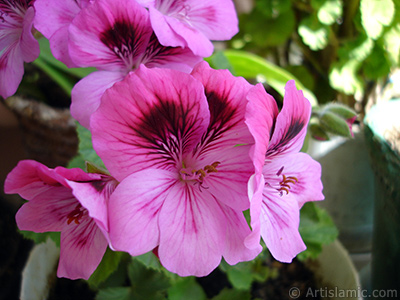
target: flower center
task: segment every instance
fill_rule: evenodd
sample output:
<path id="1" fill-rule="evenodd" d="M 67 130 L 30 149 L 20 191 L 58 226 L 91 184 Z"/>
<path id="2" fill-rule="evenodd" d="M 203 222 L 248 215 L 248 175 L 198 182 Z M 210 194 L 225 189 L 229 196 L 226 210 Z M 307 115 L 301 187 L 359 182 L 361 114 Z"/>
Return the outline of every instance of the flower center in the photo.
<path id="1" fill-rule="evenodd" d="M 215 162 L 210 165 L 206 165 L 204 168 L 196 170 L 197 169 L 192 169 L 190 172 L 189 169 L 184 167 L 180 171 L 180 176 L 182 180 L 189 181 L 195 181 L 200 183 L 201 185 L 203 182 L 205 177 L 210 173 L 214 173 L 218 172 L 217 168 L 220 163 L 221 162 Z"/>
<path id="2" fill-rule="evenodd" d="M 277 189 L 280 193 L 281 197 L 283 194 L 283 192 L 286 192 L 286 195 L 289 194 L 289 191 L 291 188 L 290 184 L 295 184 L 299 181 L 298 180 L 296 177 L 292 176 L 287 176 L 283 174 L 282 175 L 282 179 L 279 183 L 280 187 Z"/>
<path id="3" fill-rule="evenodd" d="M 78 203 L 78 204 L 73 211 L 68 214 L 67 217 L 68 218 L 67 223 L 68 225 L 72 223 L 73 221 L 77 224 L 80 224 L 80 221 L 83 216 L 86 215 L 86 209 L 82 207 L 80 203 Z"/>

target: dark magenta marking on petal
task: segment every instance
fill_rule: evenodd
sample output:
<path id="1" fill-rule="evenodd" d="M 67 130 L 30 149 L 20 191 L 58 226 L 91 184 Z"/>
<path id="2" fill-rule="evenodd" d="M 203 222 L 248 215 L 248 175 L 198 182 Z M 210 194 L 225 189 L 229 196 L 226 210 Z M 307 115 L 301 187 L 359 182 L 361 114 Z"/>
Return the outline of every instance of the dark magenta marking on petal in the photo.
<path id="1" fill-rule="evenodd" d="M 25 12 L 29 7 L 33 5 L 34 0 L 1 0 L 0 3 L 0 21 L 4 22 L 4 15 L 13 15 L 18 16 L 18 12 L 20 12 L 25 13 Z"/>
<path id="2" fill-rule="evenodd" d="M 291 119 L 290 124 L 287 128 L 287 129 L 282 136 L 279 142 L 277 143 L 267 150 L 266 156 L 272 155 L 278 153 L 279 153 L 290 147 L 290 144 L 293 139 L 298 135 L 305 126 L 306 125 L 302 119 Z"/>
<path id="3" fill-rule="evenodd" d="M 210 112 L 210 123 L 207 130 L 205 134 L 202 138 L 202 145 L 204 145 L 202 152 L 207 150 L 211 143 L 217 140 L 222 137 L 224 133 L 230 130 L 238 124 L 240 120 L 231 121 L 237 117 L 238 111 L 237 107 L 235 107 L 228 102 L 228 96 L 223 94 L 220 95 L 215 92 L 206 92 L 206 95 L 209 106 Z"/>
<path id="4" fill-rule="evenodd" d="M 137 124 L 130 126 L 136 137 L 129 141 L 125 141 L 137 147 L 148 149 L 148 154 L 154 155 L 153 159 L 162 163 L 175 164 L 180 159 L 180 155 L 184 152 L 192 140 L 191 133 L 196 123 L 195 115 L 190 112 L 197 105 L 194 103 L 187 107 L 183 107 L 176 103 L 159 97 L 158 102 L 151 107 L 147 112 L 143 112 Z"/>
<path id="5" fill-rule="evenodd" d="M 112 51 L 121 59 L 128 64 L 132 64 L 128 67 L 133 67 L 134 59 L 138 56 L 142 54 L 137 52 L 142 46 L 145 41 L 142 37 L 147 35 L 143 30 L 130 23 L 125 20 L 117 20 L 112 27 L 104 31 L 100 35 L 100 40 Z"/>
<path id="6" fill-rule="evenodd" d="M 153 32 L 150 38 L 149 44 L 148 44 L 144 55 L 141 62 L 147 66 L 151 66 L 158 63 L 158 62 L 162 63 L 164 62 L 172 59 L 174 55 L 180 55 L 183 49 L 180 47 L 166 47 L 162 45 L 161 45 L 156 36 Z"/>

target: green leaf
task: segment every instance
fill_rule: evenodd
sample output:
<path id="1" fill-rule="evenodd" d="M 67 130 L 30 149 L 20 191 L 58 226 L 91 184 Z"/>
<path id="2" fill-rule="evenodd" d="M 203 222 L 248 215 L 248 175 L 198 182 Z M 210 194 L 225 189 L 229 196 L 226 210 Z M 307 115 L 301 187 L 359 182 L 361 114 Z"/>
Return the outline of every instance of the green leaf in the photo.
<path id="1" fill-rule="evenodd" d="M 207 298 L 205 293 L 201 286 L 197 283 L 194 277 L 184 277 L 186 278 L 181 278 L 173 285 L 168 289 L 168 300 L 206 300 Z"/>
<path id="2" fill-rule="evenodd" d="M 318 105 L 317 101 L 312 92 L 305 88 L 301 82 L 291 74 L 285 70 L 269 62 L 261 57 L 244 51 L 234 50 L 226 50 L 223 52 L 234 69 L 237 76 L 241 76 L 249 79 L 261 76 L 266 80 L 266 83 L 276 90 L 280 95 L 284 96 L 286 82 L 294 78 L 298 89 L 303 90 L 304 95 L 311 103 L 314 106 Z"/>
<path id="3" fill-rule="evenodd" d="M 163 272 L 146 267 L 143 263 L 138 260 L 133 258 L 131 262 L 128 267 L 128 275 L 131 282 L 132 290 L 136 300 L 159 299 L 165 299 L 165 295 L 167 290 L 171 284 L 171 280 Z"/>
<path id="4" fill-rule="evenodd" d="M 67 74 L 69 74 L 77 77 L 78 78 L 82 78 L 88 75 L 97 69 L 93 68 L 68 68 L 65 64 L 53 57 L 50 47 L 50 45 L 48 39 L 42 38 L 40 40 L 39 38 L 40 52 L 40 58 L 47 64 Z"/>
<path id="5" fill-rule="evenodd" d="M 235 74 L 234 70 L 232 66 L 222 51 L 217 51 L 210 57 L 209 62 L 212 68 L 217 69 L 227 69 L 233 74 Z"/>
<path id="6" fill-rule="evenodd" d="M 89 130 L 82 126 L 78 124 L 77 125 L 77 130 L 79 141 L 79 146 L 78 151 L 83 160 L 91 162 L 100 167 L 105 169 L 104 163 L 102 161 L 93 148 L 91 134 Z"/>
<path id="7" fill-rule="evenodd" d="M 300 222 L 299 231 L 308 249 L 298 255 L 299 259 L 313 258 L 317 257 L 322 249 L 322 245 L 332 243 L 336 239 L 338 235 L 338 231 L 331 218 L 327 212 L 323 209 L 319 207 L 313 202 L 307 202 L 302 208 L 300 212 Z"/>
<path id="8" fill-rule="evenodd" d="M 249 290 L 251 287 L 251 285 L 254 280 L 252 272 L 253 270 L 252 263 L 250 262 L 242 262 L 232 266 L 230 266 L 226 268 L 226 273 L 229 280 L 232 285 L 235 289 L 242 290 Z"/>
<path id="9" fill-rule="evenodd" d="M 112 288 L 108 288 L 100 290 L 96 296 L 96 300 L 134 300 L 134 299 L 131 294 L 131 289 L 128 287 L 114 287 Z"/>
<path id="10" fill-rule="evenodd" d="M 251 42 L 255 44 L 256 48 L 261 48 L 265 47 L 278 46 L 284 44 L 290 37 L 295 27 L 295 16 L 292 10 L 287 11 L 279 14 L 273 18 L 267 19 L 265 17 L 262 13 L 257 10 L 253 10 L 252 14 L 241 17 L 241 21 L 242 27 L 240 32 L 245 34 L 250 38 Z"/>
<path id="11" fill-rule="evenodd" d="M 289 0 L 257 0 L 256 3 L 256 9 L 262 13 L 266 18 L 275 18 L 279 15 L 283 13 L 285 13 L 291 9 L 291 1 Z"/>
<path id="12" fill-rule="evenodd" d="M 377 43 L 376 43 L 371 54 L 366 58 L 362 65 L 362 69 L 365 75 L 368 79 L 375 80 L 386 77 L 390 72 L 391 68 L 391 64 L 390 59 L 388 56 L 388 52 L 382 47 Z"/>
<path id="13" fill-rule="evenodd" d="M 30 231 L 26 231 L 20 230 L 21 235 L 28 239 L 32 240 L 37 244 L 39 244 L 47 241 L 48 238 L 51 238 L 59 248 L 60 244 L 60 232 L 48 232 L 38 233 Z"/>
<path id="14" fill-rule="evenodd" d="M 384 26 L 389 26 L 392 21 L 395 11 L 394 4 L 392 0 L 361 0 L 360 7 L 362 24 L 368 36 L 373 39 L 377 39 L 383 31 Z"/>
<path id="15" fill-rule="evenodd" d="M 117 269 L 123 255 L 123 253 L 121 252 L 117 252 L 110 250 L 112 249 L 107 248 L 107 249 L 104 256 L 103 256 L 102 260 L 97 268 L 94 272 L 90 277 L 88 281 L 88 284 L 93 288 L 95 288 L 99 286 L 99 284 L 103 282 Z"/>
<path id="16" fill-rule="evenodd" d="M 216 296 L 211 299 L 214 300 L 249 300 L 251 299 L 251 295 L 250 291 L 239 291 L 232 289 L 227 289 L 225 288 Z"/>
<path id="17" fill-rule="evenodd" d="M 156 256 L 152 251 L 149 252 L 139 256 L 135 256 L 135 260 L 137 260 L 139 261 L 148 268 L 156 270 L 160 270 L 164 267 L 162 267 L 159 260 Z"/>
<path id="18" fill-rule="evenodd" d="M 323 24 L 327 25 L 331 25 L 335 23 L 342 15 L 342 7 L 343 5 L 341 0 L 326 0 L 323 4 L 319 9 L 317 15 L 319 21 Z"/>
<path id="19" fill-rule="evenodd" d="M 328 26 L 320 23 L 317 18 L 311 16 L 303 19 L 300 23 L 298 30 L 298 32 L 301 37 L 303 42 L 310 47 L 310 49 L 315 51 L 323 49 L 327 46 L 328 42 L 329 28 Z"/>
<path id="20" fill-rule="evenodd" d="M 329 76 L 330 83 L 332 87 L 348 95 L 353 95 L 357 93 L 363 93 L 364 90 L 363 83 L 358 76 L 357 72 L 360 66 L 361 62 L 354 60 L 350 60 L 347 64 L 343 65 L 339 63 L 334 64 L 330 73 Z"/>
<path id="21" fill-rule="evenodd" d="M 400 24 L 399 24 L 389 30 L 384 36 L 384 41 L 387 53 L 394 64 L 399 65 L 400 65 Z"/>

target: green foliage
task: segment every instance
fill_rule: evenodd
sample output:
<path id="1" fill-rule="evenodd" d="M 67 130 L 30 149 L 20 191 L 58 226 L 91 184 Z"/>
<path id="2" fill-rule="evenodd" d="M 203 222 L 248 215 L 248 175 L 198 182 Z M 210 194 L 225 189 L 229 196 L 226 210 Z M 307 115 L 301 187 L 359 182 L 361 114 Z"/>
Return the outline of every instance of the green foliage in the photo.
<path id="1" fill-rule="evenodd" d="M 96 300 L 132 300 L 134 299 L 132 295 L 131 288 L 129 287 L 113 287 L 111 288 L 107 288 L 99 291 L 99 292 L 96 296 Z"/>
<path id="2" fill-rule="evenodd" d="M 302 90 L 307 98 L 311 103 L 312 105 L 316 105 L 316 98 L 311 92 L 302 85 L 301 81 L 296 78 L 291 74 L 282 68 L 279 67 L 256 55 L 247 52 L 234 50 L 227 50 L 223 52 L 231 65 L 237 76 L 241 76 L 249 79 L 252 78 L 257 78 L 261 80 L 265 80 L 267 84 L 274 88 L 279 93 L 283 96 L 284 94 L 284 88 L 288 80 L 294 79 L 298 88 Z"/>
<path id="3" fill-rule="evenodd" d="M 319 7 L 317 15 L 318 19 L 322 24 L 329 25 L 333 25 L 339 19 L 342 17 L 342 6 L 343 4 L 341 0 L 324 0 L 321 6 Z"/>
<path id="4" fill-rule="evenodd" d="M 185 277 L 177 280 L 175 284 L 171 286 L 168 290 L 168 300 L 206 300 L 207 298 L 205 293 L 201 286 L 197 283 L 194 277 Z"/>
<path id="5" fill-rule="evenodd" d="M 362 24 L 368 36 L 373 39 L 378 39 L 383 31 L 384 27 L 390 25 L 394 16 L 395 8 L 394 4 L 392 0 L 361 0 L 360 8 L 362 20 Z"/>
<path id="6" fill-rule="evenodd" d="M 301 36 L 304 43 L 310 47 L 310 49 L 315 51 L 323 49 L 327 46 L 328 42 L 329 28 L 327 25 L 321 24 L 315 16 L 311 16 L 302 20 L 299 26 L 298 31 L 299 35 Z"/>
<path id="7" fill-rule="evenodd" d="M 309 258 L 316 258 L 322 250 L 322 245 L 331 243 L 338 237 L 338 231 L 331 218 L 326 211 L 318 207 L 314 202 L 307 202 L 302 208 L 300 212 L 300 223 L 299 230 L 303 240 L 308 248 L 297 256 L 297 257 L 302 260 Z"/>
<path id="8" fill-rule="evenodd" d="M 87 161 L 101 168 L 105 169 L 104 163 L 102 161 L 93 148 L 91 134 L 89 130 L 78 124 L 77 125 L 77 131 L 79 140 L 78 155 L 77 157 L 73 158 L 70 162 L 68 166 L 70 168 L 77 167 L 86 170 L 86 161 Z"/>
<path id="9" fill-rule="evenodd" d="M 50 232 L 38 233 L 29 231 L 25 231 L 21 230 L 19 232 L 26 238 L 32 240 L 37 244 L 43 243 L 47 241 L 48 238 L 51 238 L 59 248 L 60 244 L 60 232 Z"/>
<path id="10" fill-rule="evenodd" d="M 251 295 L 250 291 L 238 291 L 233 289 L 229 289 L 225 288 L 216 296 L 211 299 L 214 300 L 249 300 L 251 299 Z"/>
<path id="11" fill-rule="evenodd" d="M 107 249 L 105 254 L 103 257 L 101 262 L 95 271 L 91 276 L 88 281 L 88 283 L 92 288 L 96 288 L 108 278 L 112 273 L 116 271 L 123 256 L 123 252 L 117 252 L 113 251 L 108 248 Z"/>

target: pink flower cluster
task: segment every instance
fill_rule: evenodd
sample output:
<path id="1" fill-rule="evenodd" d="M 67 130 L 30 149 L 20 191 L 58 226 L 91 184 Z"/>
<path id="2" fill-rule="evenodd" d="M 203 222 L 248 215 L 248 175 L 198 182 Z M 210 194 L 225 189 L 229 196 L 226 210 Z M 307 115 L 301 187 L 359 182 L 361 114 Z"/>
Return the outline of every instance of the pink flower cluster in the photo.
<path id="1" fill-rule="evenodd" d="M 274 257 L 283 262 L 290 262 L 305 246 L 298 231 L 300 209 L 306 201 L 323 200 L 320 165 L 305 154 L 299 152 L 304 140 L 311 111 L 310 103 L 296 87 L 292 80 L 287 83 L 283 107 L 280 113 L 275 101 L 260 84 L 255 86 L 225 70 L 215 70 L 200 59 L 214 51 L 210 40 L 230 39 L 237 31 L 237 18 L 231 1 L 152 0 L 36 0 L 34 26 L 49 39 L 54 55 L 70 67 L 96 67 L 97 71 L 82 79 L 73 89 L 71 110 L 74 117 L 92 133 L 94 148 L 109 172 L 86 173 L 79 169 L 48 168 L 35 161 L 22 161 L 8 176 L 5 183 L 5 193 L 19 193 L 27 201 L 18 212 L 16 219 L 20 229 L 38 232 L 61 231 L 61 254 L 57 276 L 88 279 L 100 262 L 107 247 L 136 256 L 157 249 L 161 265 L 181 276 L 205 276 L 218 266 L 223 257 L 230 265 L 254 259 L 261 252 L 261 236 Z M 250 209 L 250 227 L 242 213 Z M 19 1 L 8 0 L 11 6 Z"/>

